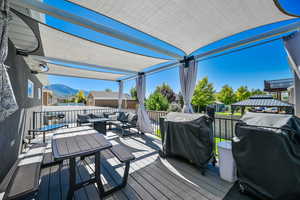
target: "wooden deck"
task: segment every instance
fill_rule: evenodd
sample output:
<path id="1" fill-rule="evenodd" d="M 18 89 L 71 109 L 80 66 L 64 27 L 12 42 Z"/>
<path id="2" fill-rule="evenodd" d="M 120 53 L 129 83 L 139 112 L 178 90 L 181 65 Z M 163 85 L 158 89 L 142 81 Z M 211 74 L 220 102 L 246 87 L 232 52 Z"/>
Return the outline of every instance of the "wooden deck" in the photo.
<path id="1" fill-rule="evenodd" d="M 127 147 L 132 151 L 136 158 L 131 164 L 127 187 L 105 198 L 113 200 L 120 199 L 128 199 L 133 200 L 137 199 L 158 200 L 177 199 L 218 200 L 222 200 L 225 195 L 232 185 L 229 183 L 220 179 L 218 173 L 218 169 L 211 166 L 204 177 L 199 170 L 194 166 L 182 161 L 175 159 L 163 159 L 159 157 L 158 152 L 160 148 L 160 140 L 149 136 L 135 136 L 120 138 L 116 132 L 109 132 L 107 137 L 112 144 L 121 144 Z M 66 199 L 68 188 L 68 179 L 69 177 L 68 162 L 64 161 L 62 168 L 54 166 L 43 169 L 41 173 L 41 181 L 38 199 L 43 200 L 61 200 Z M 124 167 L 109 151 L 104 151 L 102 154 L 101 162 L 102 178 L 106 190 L 120 182 Z M 83 181 L 90 177 L 94 169 L 94 163 L 93 156 L 82 161 L 78 159 L 77 164 L 77 181 Z M 95 200 L 99 199 L 96 185 L 90 185 L 75 192 L 75 199 L 82 200 Z M 52 151 L 50 145 L 48 151 Z M 51 137 L 49 133 L 48 142 Z"/>

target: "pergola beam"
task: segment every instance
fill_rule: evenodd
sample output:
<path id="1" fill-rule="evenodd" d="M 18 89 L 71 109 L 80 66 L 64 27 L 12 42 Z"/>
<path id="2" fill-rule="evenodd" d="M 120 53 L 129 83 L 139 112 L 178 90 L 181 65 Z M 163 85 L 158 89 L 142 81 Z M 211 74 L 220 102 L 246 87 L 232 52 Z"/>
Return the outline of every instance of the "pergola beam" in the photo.
<path id="1" fill-rule="evenodd" d="M 76 65 L 81 66 L 83 66 L 97 68 L 105 70 L 120 72 L 125 73 L 124 75 L 133 74 L 137 74 L 138 72 L 130 70 L 121 69 L 119 68 L 109 67 L 98 65 L 86 63 L 79 62 L 66 60 L 62 59 L 49 57 L 33 55 L 31 55 L 29 56 L 35 60 L 47 63 L 59 65 L 61 65 L 63 64 L 57 64 L 57 62 L 60 63 L 64 63 Z M 64 66 L 66 66 L 66 65 L 62 65 Z"/>
<path id="2" fill-rule="evenodd" d="M 219 48 L 214 49 L 210 51 L 205 52 L 197 55 L 195 55 L 195 59 L 198 60 L 202 59 L 201 58 L 213 55 L 227 51 L 238 48 L 239 47 L 247 45 L 267 39 L 285 34 L 290 32 L 299 30 L 300 26 L 300 21 L 296 22 L 295 22 L 282 27 L 271 30 L 264 33 L 259 34 L 237 42 L 232 43 L 228 45 L 223 46 Z"/>
<path id="3" fill-rule="evenodd" d="M 135 45 L 149 49 L 158 53 L 172 57 L 178 59 L 182 59 L 182 55 L 169 51 L 166 49 L 149 43 L 144 40 L 133 37 L 130 35 L 111 28 L 94 22 L 86 18 L 81 17 L 65 11 L 46 4 L 36 0 L 11 0 L 13 3 L 22 7 L 29 8 L 39 12 L 44 13 L 59 19 L 90 29 L 102 34 L 122 40 Z"/>
<path id="4" fill-rule="evenodd" d="M 143 72 L 144 73 L 147 75 L 148 75 L 158 72 L 166 70 L 172 68 L 176 67 L 180 62 L 178 61 L 176 62 L 170 63 L 160 67 L 150 70 Z M 118 79 L 124 81 L 133 79 L 137 77 L 137 74 L 121 79 Z"/>
<path id="5" fill-rule="evenodd" d="M 65 74 L 52 73 L 42 72 L 38 72 L 41 74 L 52 75 L 64 77 L 78 78 L 91 79 L 98 80 L 109 81 L 116 82 L 116 80 L 107 79 L 103 78 L 98 78 L 100 79 L 96 78 L 92 78 L 84 76 L 76 76 Z"/>

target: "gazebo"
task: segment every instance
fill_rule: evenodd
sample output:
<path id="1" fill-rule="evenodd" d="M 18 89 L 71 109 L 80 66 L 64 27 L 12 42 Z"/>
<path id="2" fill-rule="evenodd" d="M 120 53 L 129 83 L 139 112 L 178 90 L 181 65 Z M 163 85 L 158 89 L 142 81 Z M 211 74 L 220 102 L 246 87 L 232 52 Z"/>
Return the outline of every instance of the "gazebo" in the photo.
<path id="1" fill-rule="evenodd" d="M 270 108 L 271 107 L 275 107 L 287 110 L 287 111 L 292 112 L 293 110 L 293 105 L 276 99 L 274 99 L 272 95 L 254 95 L 256 96 L 251 96 L 249 99 L 237 102 L 231 105 L 231 109 L 233 113 L 235 111 L 237 107 L 240 107 L 242 109 L 242 113 L 243 115 L 246 107 L 266 107 Z"/>

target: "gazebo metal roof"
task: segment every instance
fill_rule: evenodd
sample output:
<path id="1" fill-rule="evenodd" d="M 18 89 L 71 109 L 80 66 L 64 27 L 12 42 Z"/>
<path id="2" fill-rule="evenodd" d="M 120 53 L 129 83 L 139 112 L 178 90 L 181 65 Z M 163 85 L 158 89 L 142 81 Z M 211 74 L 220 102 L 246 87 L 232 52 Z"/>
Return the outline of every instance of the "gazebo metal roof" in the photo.
<path id="1" fill-rule="evenodd" d="M 273 99 L 272 96 L 268 95 L 255 95 L 257 96 L 253 96 L 246 100 L 240 101 L 230 105 L 233 107 L 292 107 L 294 106 L 290 104 L 282 101 L 276 100 L 278 99 Z"/>

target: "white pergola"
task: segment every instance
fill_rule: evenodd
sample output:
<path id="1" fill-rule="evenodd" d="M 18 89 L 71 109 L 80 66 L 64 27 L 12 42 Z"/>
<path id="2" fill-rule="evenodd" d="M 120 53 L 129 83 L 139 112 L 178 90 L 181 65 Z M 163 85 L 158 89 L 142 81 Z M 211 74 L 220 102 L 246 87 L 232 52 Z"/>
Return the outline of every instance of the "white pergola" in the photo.
<path id="1" fill-rule="evenodd" d="M 251 37 L 197 55 L 196 50 L 219 40 L 253 28 L 286 20 L 294 19 L 299 17 L 288 13 L 283 10 L 277 0 L 253 0 L 249 1 L 233 0 L 211 0 L 207 1 L 197 0 L 175 0 L 171 1 L 163 0 L 144 1 L 136 0 L 90 0 L 86 1 L 78 0 L 67 0 L 67 4 L 74 4 L 140 31 L 169 45 L 179 51 L 173 51 L 168 48 L 152 43 L 116 29 L 108 25 L 104 25 L 99 21 L 78 15 L 67 8 L 63 10 L 37 0 L 11 0 L 12 7 L 25 8 L 69 22 L 91 30 L 97 33 L 103 34 L 155 52 L 168 57 L 155 57 L 98 43 L 71 33 L 67 33 L 44 24 L 43 20 L 32 16 L 38 23 L 44 55 L 28 55 L 36 61 L 48 64 L 49 70 L 42 73 L 118 81 L 118 82 L 138 77 L 139 87 L 143 88 L 145 83 L 144 78 L 147 74 L 180 65 L 180 76 L 182 92 L 185 97 L 185 112 L 193 112 L 189 107 L 196 80 L 197 60 L 202 58 L 256 42 L 298 30 L 300 26 L 300 21 L 296 20 L 292 23 Z M 300 63 L 295 54 L 295 48 L 287 46 L 287 50 L 296 75 L 300 75 L 299 71 Z M 103 71 L 94 71 L 70 67 L 70 64 L 96 68 Z M 300 115 L 300 99 L 296 99 L 296 113 Z M 300 40 L 292 39 L 285 43 L 297 43 L 300 47 Z M 295 84 L 295 91 L 300 90 L 298 84 Z M 141 99 L 145 91 L 140 91 Z M 160 63 L 160 67 L 152 68 Z"/>

